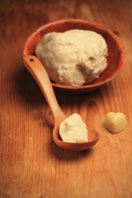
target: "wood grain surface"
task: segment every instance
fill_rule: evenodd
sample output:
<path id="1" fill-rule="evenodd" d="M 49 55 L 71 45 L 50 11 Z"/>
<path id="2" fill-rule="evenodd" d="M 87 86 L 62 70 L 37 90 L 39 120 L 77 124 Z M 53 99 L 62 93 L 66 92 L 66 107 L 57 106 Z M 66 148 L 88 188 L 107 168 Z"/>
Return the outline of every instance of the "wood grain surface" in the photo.
<path id="1" fill-rule="evenodd" d="M 36 0 L 3 0 L 0 4 L 0 198 L 132 198 L 132 98 L 132 54 L 132 5 L 131 1 L 125 0 L 67 0 L 50 0 L 46 1 L 42 0 L 34 1 Z M 84 120 L 90 123 L 87 119 L 87 115 L 89 111 L 97 113 L 94 127 L 98 129 L 100 137 L 99 141 L 93 149 L 83 152 L 72 152 L 63 150 L 59 148 L 53 143 L 51 134 L 53 122 L 53 118 L 45 100 L 39 88 L 34 80 L 24 67 L 22 61 L 22 52 L 24 44 L 27 38 L 32 32 L 45 23 L 66 18 L 79 18 L 100 23 L 113 31 L 119 38 L 125 50 L 125 63 L 123 69 L 117 77 L 105 86 L 92 93 L 77 95 L 56 92 L 57 98 L 61 107 L 66 115 L 76 112 L 80 113 Z M 103 121 L 106 113 L 110 111 L 116 112 L 120 111 L 126 114 L 128 122 L 127 128 L 122 132 L 115 135 L 108 133 L 103 127 Z"/>

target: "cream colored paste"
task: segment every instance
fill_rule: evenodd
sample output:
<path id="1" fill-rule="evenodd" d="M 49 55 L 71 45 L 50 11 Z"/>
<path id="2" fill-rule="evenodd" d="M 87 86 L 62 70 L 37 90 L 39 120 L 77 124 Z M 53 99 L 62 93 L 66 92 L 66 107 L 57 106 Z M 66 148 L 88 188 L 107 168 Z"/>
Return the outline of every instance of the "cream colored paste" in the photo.
<path id="1" fill-rule="evenodd" d="M 99 34 L 95 32 L 86 30 L 81 30 L 76 29 L 72 30 L 66 31 L 62 33 L 55 33 L 57 32 L 48 33 L 42 38 L 36 48 L 36 55 L 44 65 L 51 79 L 56 82 L 62 84 L 66 85 L 79 86 L 89 82 L 99 77 L 100 74 L 104 71 L 107 66 L 107 45 L 103 37 Z"/>

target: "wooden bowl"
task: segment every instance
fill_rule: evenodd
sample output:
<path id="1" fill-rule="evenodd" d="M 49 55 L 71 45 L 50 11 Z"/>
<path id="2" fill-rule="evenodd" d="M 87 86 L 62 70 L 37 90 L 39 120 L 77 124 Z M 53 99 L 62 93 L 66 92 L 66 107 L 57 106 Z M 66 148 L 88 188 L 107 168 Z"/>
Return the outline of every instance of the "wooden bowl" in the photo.
<path id="1" fill-rule="evenodd" d="M 86 92 L 94 90 L 107 83 L 113 79 L 119 72 L 121 69 L 123 65 L 124 59 L 124 51 L 122 46 L 121 45 L 119 40 L 115 34 L 111 31 L 99 24 L 98 24 L 84 20 L 76 19 L 64 19 L 66 20 L 61 20 L 49 23 L 43 26 L 38 29 L 33 33 L 30 36 L 27 40 L 24 47 L 23 54 L 24 56 L 29 55 L 35 55 L 35 50 L 36 46 L 40 40 L 46 33 L 53 32 L 63 32 L 72 29 L 76 29 L 91 30 L 101 34 L 104 38 L 107 44 L 108 48 L 108 58 L 107 56 L 108 61 L 108 65 L 104 72 L 99 76 L 99 78 L 87 84 L 85 84 L 81 86 L 75 86 L 63 85 L 52 82 L 53 87 L 57 89 L 73 92 Z"/>

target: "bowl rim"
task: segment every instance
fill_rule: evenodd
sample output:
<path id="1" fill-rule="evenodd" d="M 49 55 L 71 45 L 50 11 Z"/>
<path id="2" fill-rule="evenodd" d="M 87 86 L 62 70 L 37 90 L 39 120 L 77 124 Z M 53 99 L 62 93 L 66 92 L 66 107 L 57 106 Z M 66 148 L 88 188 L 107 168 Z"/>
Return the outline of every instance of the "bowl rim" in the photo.
<path id="1" fill-rule="evenodd" d="M 29 36 L 26 41 L 24 45 L 23 52 L 23 56 L 25 56 L 29 55 L 28 52 L 27 47 L 32 39 L 33 39 L 33 37 L 44 29 L 52 25 L 54 25 L 62 23 L 62 24 L 66 22 L 79 23 L 77 22 L 82 23 L 87 25 L 87 24 L 105 32 L 114 40 L 119 50 L 120 54 L 120 63 L 119 63 L 117 68 L 114 72 L 110 77 L 108 77 L 100 82 L 95 83 L 94 81 L 90 82 L 90 83 L 79 86 L 65 85 L 52 82 L 53 87 L 62 89 L 71 90 L 82 90 L 91 89 L 97 88 L 107 83 L 116 77 L 116 76 L 120 71 L 121 70 L 124 63 L 125 54 L 124 49 L 120 41 L 116 35 L 109 29 L 103 25 L 102 24 L 91 21 L 86 20 L 82 19 L 60 19 L 62 20 L 58 20 L 50 22 L 49 22 L 43 25 L 37 29 L 32 33 Z"/>

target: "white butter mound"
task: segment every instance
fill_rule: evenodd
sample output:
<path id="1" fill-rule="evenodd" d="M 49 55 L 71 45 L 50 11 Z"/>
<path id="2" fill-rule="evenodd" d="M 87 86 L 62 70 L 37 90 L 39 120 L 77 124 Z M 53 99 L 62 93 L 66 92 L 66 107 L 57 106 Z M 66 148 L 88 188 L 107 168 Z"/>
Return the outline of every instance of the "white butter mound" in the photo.
<path id="1" fill-rule="evenodd" d="M 109 130 L 109 131 L 113 133 L 117 133 L 120 132 L 126 128 L 127 121 L 126 117 L 123 113 L 119 112 L 118 113 L 111 112 L 107 113 L 107 114 L 105 118 L 104 123 L 105 128 Z"/>
<path id="2" fill-rule="evenodd" d="M 71 142 L 75 143 L 80 142 L 84 142 L 88 141 L 88 132 L 86 124 L 84 123 L 79 114 L 75 113 L 73 114 L 64 120 L 60 125 L 59 131 L 60 137 L 61 137 L 63 141 L 67 142 Z"/>
<path id="3" fill-rule="evenodd" d="M 54 32 L 45 34 L 38 44 L 35 51 L 36 55 L 45 67 L 51 79 L 56 82 L 62 84 L 66 85 L 79 86 L 89 82 L 99 77 L 100 74 L 106 69 L 107 65 L 107 58 L 106 58 L 108 50 L 107 45 L 103 37 L 99 34 L 93 31 L 83 30 L 74 29 L 74 30 L 65 31 L 64 33 L 59 33 Z"/>

